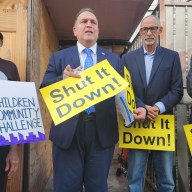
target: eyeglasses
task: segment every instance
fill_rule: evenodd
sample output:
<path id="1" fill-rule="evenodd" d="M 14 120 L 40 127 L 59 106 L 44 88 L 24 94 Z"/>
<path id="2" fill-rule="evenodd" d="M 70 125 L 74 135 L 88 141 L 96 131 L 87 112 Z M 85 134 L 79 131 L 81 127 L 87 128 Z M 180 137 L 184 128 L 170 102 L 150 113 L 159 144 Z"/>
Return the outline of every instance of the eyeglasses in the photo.
<path id="1" fill-rule="evenodd" d="M 140 29 L 140 32 L 143 34 L 149 33 L 148 32 L 149 29 L 151 33 L 155 33 L 160 27 L 156 26 L 151 26 L 153 27 L 144 27 Z"/>

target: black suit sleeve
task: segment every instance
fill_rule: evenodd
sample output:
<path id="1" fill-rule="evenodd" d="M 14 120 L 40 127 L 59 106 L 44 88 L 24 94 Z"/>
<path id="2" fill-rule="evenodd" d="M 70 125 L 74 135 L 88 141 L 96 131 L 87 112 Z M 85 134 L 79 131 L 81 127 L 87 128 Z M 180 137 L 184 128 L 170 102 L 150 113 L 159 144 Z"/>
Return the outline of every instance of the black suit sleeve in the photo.
<path id="1" fill-rule="evenodd" d="M 56 66 L 61 66 L 61 59 L 56 59 L 54 54 L 53 53 L 50 57 L 48 67 L 47 65 L 47 69 L 46 71 L 42 82 L 40 86 L 40 88 L 42 88 L 49 85 L 57 82 L 63 79 L 63 77 L 62 73 L 63 73 L 62 69 L 58 69 L 60 68 Z"/>
<path id="2" fill-rule="evenodd" d="M 190 65 L 190 69 L 186 77 L 187 81 L 187 91 L 190 97 L 192 97 L 192 57 L 191 55 Z"/>

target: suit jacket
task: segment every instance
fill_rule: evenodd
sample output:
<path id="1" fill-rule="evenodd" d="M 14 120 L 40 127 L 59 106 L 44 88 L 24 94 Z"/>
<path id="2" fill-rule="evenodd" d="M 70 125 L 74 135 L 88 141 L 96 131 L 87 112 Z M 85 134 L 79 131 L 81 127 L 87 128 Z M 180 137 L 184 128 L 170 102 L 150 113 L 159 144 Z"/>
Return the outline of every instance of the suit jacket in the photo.
<path id="1" fill-rule="evenodd" d="M 115 96 L 99 103 L 95 105 L 96 117 L 96 126 L 99 139 L 100 142 L 103 147 L 109 147 L 117 143 L 118 139 L 118 129 L 116 109 L 115 100 Z M 77 46 L 65 49 L 52 54 L 42 83 L 41 88 L 56 82 L 63 79 L 63 72 L 66 66 L 70 64 L 72 68 L 77 68 L 80 64 L 79 56 Z M 70 145 L 72 141 L 76 128 L 79 117 L 79 113 L 77 115 L 60 124 L 56 126 L 52 122 L 50 133 L 50 139 L 58 146 L 62 148 L 67 149 Z M 107 59 L 114 69 L 116 69 L 122 76 L 123 72 L 123 68 L 119 57 L 116 55 L 104 49 L 97 47 L 97 62 Z M 138 102 L 137 104 L 141 106 L 144 104 Z"/>
<path id="2" fill-rule="evenodd" d="M 191 55 L 190 64 L 190 68 L 186 77 L 187 83 L 187 91 L 190 97 L 192 97 L 192 57 Z"/>
<path id="3" fill-rule="evenodd" d="M 147 105 L 153 105 L 160 100 L 164 105 L 166 110 L 165 114 L 172 114 L 172 109 L 175 105 L 179 103 L 182 98 L 183 94 L 183 83 L 181 65 L 179 56 L 177 52 L 158 46 L 157 46 L 155 54 L 152 68 L 148 84 L 147 86 L 146 75 L 144 56 L 144 51 L 142 47 L 134 51 L 128 53 L 122 58 L 123 62 L 130 73 L 133 85 L 134 92 L 136 96 L 140 99 Z"/>

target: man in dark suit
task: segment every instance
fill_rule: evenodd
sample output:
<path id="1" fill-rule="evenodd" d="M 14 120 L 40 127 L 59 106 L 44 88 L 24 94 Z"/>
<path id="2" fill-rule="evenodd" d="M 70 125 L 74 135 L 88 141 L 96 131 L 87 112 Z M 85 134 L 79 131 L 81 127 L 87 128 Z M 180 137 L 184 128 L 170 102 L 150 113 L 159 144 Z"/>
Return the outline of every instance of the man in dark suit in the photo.
<path id="1" fill-rule="evenodd" d="M 143 45 L 142 47 L 132 52 L 125 54 L 122 60 L 124 64 L 129 71 L 131 75 L 132 82 L 135 95 L 144 102 L 148 111 L 147 118 L 148 122 L 154 121 L 159 114 L 173 114 L 173 107 L 180 102 L 183 95 L 183 89 L 182 74 L 180 60 L 178 53 L 174 51 L 158 46 L 158 38 L 162 31 L 162 28 L 160 24 L 160 20 L 155 16 L 151 15 L 146 17 L 141 21 L 140 30 L 140 35 L 142 39 Z M 174 153 L 166 151 L 157 151 L 151 151 L 156 175 L 156 181 L 158 192 L 172 192 L 174 188 L 173 171 Z M 145 169 L 149 152 L 148 150 L 128 149 L 128 188 L 129 192 L 142 192 L 143 184 L 144 183 Z"/>
<path id="2" fill-rule="evenodd" d="M 52 123 L 50 134 L 50 138 L 53 143 L 53 152 L 54 192 L 80 192 L 84 185 L 86 192 L 107 192 L 107 179 L 110 166 L 114 151 L 114 147 L 118 140 L 118 129 L 116 108 L 115 101 L 115 97 L 113 97 L 94 105 L 94 111 L 90 114 L 83 112 L 56 126 Z M 77 14 L 73 29 L 74 34 L 77 38 L 77 44 L 76 46 L 59 51 L 51 55 L 50 60 L 41 87 L 46 86 L 50 84 L 69 77 L 81 78 L 77 71 L 83 70 L 85 66 L 84 64 L 88 56 L 84 48 L 89 48 L 94 65 L 95 64 L 107 58 L 109 62 L 121 75 L 122 73 L 122 66 L 118 56 L 108 51 L 97 46 L 97 41 L 99 32 L 98 25 L 98 21 L 92 9 L 88 8 L 84 8 Z M 143 108 L 143 103 L 139 102 L 137 106 L 142 106 L 136 109 L 137 114 L 136 119 L 144 120 L 147 111 Z"/>
<path id="3" fill-rule="evenodd" d="M 192 98 L 192 56 L 191 54 L 190 65 L 190 71 L 189 69 L 188 73 L 186 77 L 187 83 L 187 91 L 190 97 Z M 190 171 L 190 192 L 192 192 L 192 157 L 191 155 L 189 163 Z M 192 124 L 192 108 L 191 106 L 191 111 L 190 115 L 189 124 Z"/>

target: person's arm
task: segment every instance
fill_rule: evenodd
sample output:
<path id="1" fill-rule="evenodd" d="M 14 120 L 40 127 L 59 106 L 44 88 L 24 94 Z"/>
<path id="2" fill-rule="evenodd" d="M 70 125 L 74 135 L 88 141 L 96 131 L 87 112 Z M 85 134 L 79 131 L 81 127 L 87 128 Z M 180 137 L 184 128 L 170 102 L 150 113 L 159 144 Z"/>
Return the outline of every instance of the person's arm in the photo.
<path id="1" fill-rule="evenodd" d="M 40 88 L 42 88 L 49 85 L 57 82 L 61 80 L 65 79 L 69 77 L 73 77 L 80 78 L 79 70 L 80 71 L 82 70 L 82 66 L 80 66 L 74 69 L 71 68 L 70 64 L 67 65 L 64 70 L 58 68 L 61 68 L 61 63 L 59 67 L 55 65 L 57 65 L 56 59 L 57 60 L 55 57 L 56 57 L 53 53 L 50 58 L 48 66 L 46 71 L 42 82 L 40 86 Z"/>
<path id="2" fill-rule="evenodd" d="M 147 114 L 147 109 L 142 107 L 139 107 L 135 109 L 134 112 L 134 119 L 135 121 L 139 121 L 144 122 L 146 118 Z"/>
<path id="3" fill-rule="evenodd" d="M 8 176 L 9 178 L 17 171 L 19 164 L 19 157 L 18 152 L 17 145 L 11 145 L 7 156 L 6 159 L 6 164 L 5 171 L 8 172 Z"/>
<path id="4" fill-rule="evenodd" d="M 115 96 L 115 97 L 117 105 L 124 119 L 125 125 L 127 127 L 128 127 L 135 121 L 139 121 L 144 122 L 147 114 L 147 109 L 145 108 L 145 104 L 138 98 L 136 96 L 136 104 L 137 108 L 134 110 L 134 114 L 131 113 L 129 109 L 128 103 L 126 102 L 126 98 L 125 89 Z"/>
<path id="5" fill-rule="evenodd" d="M 152 106 L 146 105 L 147 110 L 148 112 L 146 121 L 148 122 L 155 121 L 155 120 L 159 114 L 161 114 L 165 112 L 176 105 L 182 99 L 183 93 L 183 88 L 182 73 L 180 59 L 178 53 L 176 53 L 174 57 L 172 72 L 171 81 L 170 83 L 171 87 L 167 94 L 166 94 L 158 101 Z"/>
<path id="6" fill-rule="evenodd" d="M 123 90 L 123 91 L 116 95 L 116 102 L 124 119 L 125 123 L 126 127 L 127 126 L 131 125 L 134 121 L 139 121 L 144 122 L 146 118 L 147 114 L 147 110 L 145 105 L 136 95 L 135 97 L 136 105 L 136 109 L 134 110 L 134 114 L 131 114 L 131 113 L 128 106 L 127 102 L 124 101 L 126 101 L 125 90 Z M 118 69 L 119 74 L 123 77 L 124 77 L 124 66 L 122 60 L 119 60 Z"/>
<path id="7" fill-rule="evenodd" d="M 6 162 L 5 170 L 8 174 L 9 179 L 17 170 L 20 162 L 18 152 L 18 146 L 16 145 L 10 145 L 8 155 L 7 153 Z M 9 80 L 16 81 L 20 81 L 20 78 L 19 73 L 17 67 L 15 63 L 13 63 L 11 70 L 11 79 Z"/>
<path id="8" fill-rule="evenodd" d="M 18 70 L 16 64 L 14 64 L 13 75 L 13 80 L 16 81 L 20 81 L 20 78 Z"/>
<path id="9" fill-rule="evenodd" d="M 57 60 L 55 54 L 51 54 L 47 68 L 42 82 L 40 86 L 40 88 L 42 88 L 49 85 L 57 82 L 63 79 L 62 69 L 59 70 L 58 68 L 60 67 L 57 66 L 56 65 L 57 61 L 55 60 Z M 60 66 L 61 69 L 61 64 Z M 60 61 L 61 63 L 61 60 Z"/>
<path id="10" fill-rule="evenodd" d="M 147 110 L 148 112 L 147 117 L 147 121 L 151 122 L 152 120 L 152 122 L 155 121 L 155 120 L 160 113 L 160 111 L 159 107 L 155 105 L 153 106 L 146 105 Z"/>
<path id="11" fill-rule="evenodd" d="M 191 55 L 190 65 L 190 69 L 186 77 L 187 83 L 187 91 L 190 97 L 192 97 L 192 57 Z"/>
<path id="12" fill-rule="evenodd" d="M 174 55 L 173 61 L 173 65 L 171 71 L 171 81 L 169 82 L 170 86 L 170 90 L 160 99 L 159 100 L 158 102 L 162 102 L 164 104 L 165 108 L 165 112 L 171 109 L 177 104 L 180 102 L 183 96 L 183 83 L 182 72 L 180 60 L 179 55 L 180 54 L 176 53 Z"/>
<path id="13" fill-rule="evenodd" d="M 135 97 L 136 103 L 136 107 L 137 107 L 134 111 L 135 115 L 134 116 L 135 121 L 140 121 L 144 122 L 147 116 L 148 112 L 146 107 L 144 103 L 136 96 Z"/>

